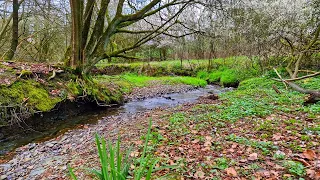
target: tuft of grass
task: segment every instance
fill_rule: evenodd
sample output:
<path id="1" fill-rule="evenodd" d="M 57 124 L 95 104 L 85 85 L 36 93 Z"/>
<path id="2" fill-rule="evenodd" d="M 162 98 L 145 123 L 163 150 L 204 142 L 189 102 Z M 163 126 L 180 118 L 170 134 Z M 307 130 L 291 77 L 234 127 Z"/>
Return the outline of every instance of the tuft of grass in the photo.
<path id="1" fill-rule="evenodd" d="M 131 146 L 124 154 L 121 153 L 120 148 L 120 137 L 117 141 L 115 146 L 110 141 L 106 142 L 105 138 L 101 138 L 98 134 L 95 135 L 95 139 L 99 157 L 100 161 L 100 170 L 93 169 L 89 169 L 89 172 L 94 175 L 97 179 L 104 180 L 123 180 L 128 179 L 129 175 L 129 171 L 130 165 L 134 164 L 133 178 L 136 180 L 144 179 L 145 180 L 150 180 L 151 178 L 152 172 L 163 169 L 168 168 L 173 168 L 171 167 L 160 167 L 155 169 L 156 163 L 157 165 L 158 160 L 147 154 L 148 143 L 151 136 L 151 130 L 152 122 L 150 118 L 150 120 L 146 137 L 142 154 L 142 156 L 133 163 L 133 160 L 129 158 L 131 150 Z M 74 172 L 72 167 L 68 166 L 69 174 L 73 180 L 78 180 Z"/>
<path id="2" fill-rule="evenodd" d="M 107 76 L 105 75 L 101 76 L 97 76 L 95 77 L 96 81 L 104 83 L 110 83 L 118 85 L 120 88 L 125 90 L 125 92 L 130 92 L 132 88 L 137 87 L 145 87 L 149 86 L 153 84 L 152 81 L 155 81 L 160 84 L 184 84 L 193 86 L 198 87 L 203 87 L 207 85 L 207 83 L 205 80 L 194 77 L 180 76 L 169 76 L 155 77 L 132 74 L 127 73 L 127 74 L 120 75 L 116 76 Z"/>

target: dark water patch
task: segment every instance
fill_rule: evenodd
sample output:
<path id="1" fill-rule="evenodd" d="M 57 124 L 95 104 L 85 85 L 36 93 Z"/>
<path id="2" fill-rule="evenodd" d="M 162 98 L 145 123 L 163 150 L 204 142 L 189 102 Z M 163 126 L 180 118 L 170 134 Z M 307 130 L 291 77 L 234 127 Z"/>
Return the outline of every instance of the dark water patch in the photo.
<path id="1" fill-rule="evenodd" d="M 0 154 L 2 156 L 16 148 L 31 142 L 35 142 L 44 141 L 55 137 L 71 129 L 73 129 L 82 124 L 95 123 L 99 120 L 105 116 L 117 114 L 117 107 L 111 108 L 102 107 L 98 106 L 95 102 L 80 102 L 76 103 L 72 102 L 66 102 L 57 106 L 56 109 L 46 113 L 36 114 L 31 118 L 19 123 L 12 126 L 0 127 Z"/>

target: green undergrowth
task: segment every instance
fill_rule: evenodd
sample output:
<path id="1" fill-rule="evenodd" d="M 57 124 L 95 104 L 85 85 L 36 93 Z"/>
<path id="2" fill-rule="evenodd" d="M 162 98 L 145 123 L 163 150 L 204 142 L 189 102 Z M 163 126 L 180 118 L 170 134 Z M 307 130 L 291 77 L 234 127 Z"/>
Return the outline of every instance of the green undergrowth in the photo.
<path id="1" fill-rule="evenodd" d="M 289 174 L 293 177 L 306 177 L 306 168 L 301 163 L 294 161 L 285 153 L 291 151 L 298 154 L 303 152 L 307 149 L 315 149 L 319 146 L 320 118 L 320 103 L 308 105 L 304 105 L 304 97 L 305 95 L 290 89 L 286 90 L 283 84 L 272 80 L 268 77 L 257 77 L 248 79 L 241 82 L 238 88 L 233 91 L 225 93 L 219 95 L 219 100 L 211 104 L 204 103 L 191 106 L 184 106 L 178 107 L 171 113 L 163 117 L 169 125 L 166 129 L 160 132 L 165 132 L 164 137 L 171 137 L 165 143 L 161 142 L 166 149 L 165 153 L 171 152 L 178 147 L 181 152 L 187 151 L 189 154 L 181 158 L 189 157 L 195 158 L 200 157 L 195 162 L 184 165 L 187 169 L 179 168 L 179 173 L 186 175 L 191 171 L 198 168 L 200 163 L 202 172 L 206 175 L 210 174 L 215 176 L 225 178 L 222 174 L 226 172 L 222 170 L 234 166 L 239 167 L 245 165 L 244 169 L 236 169 L 239 176 L 245 175 L 247 178 L 254 174 L 259 167 L 266 168 L 266 159 L 285 168 L 279 173 L 280 177 L 284 174 Z M 302 87 L 313 89 L 319 89 L 319 78 L 302 80 L 298 82 Z M 226 155 L 228 158 L 221 157 L 214 159 L 214 163 L 207 165 L 208 161 L 200 159 L 209 155 L 215 157 Z M 257 157 L 252 159 L 245 163 L 241 160 L 248 160 L 253 153 L 257 153 Z M 276 85 L 282 93 L 278 94 L 273 90 L 272 85 Z M 208 152 L 196 149 L 198 144 L 203 148 L 205 147 Z M 192 157 L 192 149 L 190 146 L 195 148 L 194 156 Z M 233 151 L 242 153 L 235 155 Z M 250 149 L 250 152 L 246 152 L 245 149 Z M 274 139 L 279 135 L 280 139 Z"/>
<path id="2" fill-rule="evenodd" d="M 154 77 L 132 74 L 122 74 L 124 75 L 113 76 L 109 76 L 105 75 L 97 76 L 94 77 L 95 81 L 102 83 L 110 83 L 116 85 L 123 92 L 129 93 L 134 87 L 145 87 L 150 86 L 154 84 L 164 84 L 162 85 L 170 84 L 168 85 L 182 84 L 191 85 L 197 87 L 203 87 L 207 85 L 207 81 L 197 78 L 193 77 L 179 76 L 170 76 Z"/>
<path id="3" fill-rule="evenodd" d="M 233 87 L 237 87 L 240 80 L 236 70 L 232 69 L 225 68 L 221 68 L 221 69 L 210 72 L 204 71 L 200 71 L 197 73 L 197 77 L 201 79 L 203 79 L 209 82 L 210 83 L 218 83 L 223 86 L 228 87 L 232 86 Z"/>
<path id="4" fill-rule="evenodd" d="M 320 110 L 320 103 L 313 104 L 305 106 L 303 104 L 305 95 L 292 90 L 285 90 L 282 83 L 276 82 L 265 77 L 261 77 L 259 78 L 252 78 L 241 82 L 238 89 L 220 95 L 220 99 L 224 103 L 211 105 L 203 104 L 198 105 L 194 110 L 196 112 L 201 112 L 202 109 L 206 109 L 205 114 L 198 114 L 202 117 L 208 118 L 214 121 L 231 122 L 235 122 L 242 118 L 251 116 L 254 117 L 264 117 L 278 111 L 290 113 L 302 112 L 307 113 L 309 117 L 318 117 Z M 316 83 L 319 80 L 308 80 L 304 86 L 316 89 L 320 85 Z M 272 89 L 272 84 L 277 86 L 283 94 L 278 94 Z"/>
<path id="5" fill-rule="evenodd" d="M 126 73 L 135 73 L 142 74 L 150 76 L 160 76 L 173 75 L 171 74 L 182 76 L 197 76 L 199 71 L 205 71 L 211 73 L 211 72 L 222 71 L 226 69 L 230 69 L 236 72 L 227 72 L 225 73 L 236 74 L 238 80 L 243 80 L 251 77 L 255 77 L 261 74 L 258 64 L 257 60 L 252 60 L 245 56 L 236 56 L 238 57 L 219 58 L 215 59 L 187 60 L 177 60 L 159 61 L 145 62 L 123 63 L 108 63 L 103 61 L 96 65 L 98 74 L 115 75 Z M 225 83 L 229 83 L 231 79 L 227 79 L 226 80 L 224 76 Z"/>

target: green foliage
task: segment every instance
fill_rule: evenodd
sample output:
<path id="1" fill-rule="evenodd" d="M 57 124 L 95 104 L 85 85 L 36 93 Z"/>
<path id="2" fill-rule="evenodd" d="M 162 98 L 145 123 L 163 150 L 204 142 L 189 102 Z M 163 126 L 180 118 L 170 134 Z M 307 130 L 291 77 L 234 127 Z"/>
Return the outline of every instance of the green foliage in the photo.
<path id="1" fill-rule="evenodd" d="M 271 152 L 271 150 L 276 150 L 279 148 L 272 143 L 273 142 L 258 141 L 250 140 L 246 138 L 237 136 L 235 134 L 231 134 L 227 136 L 226 135 L 226 140 L 232 141 L 235 142 L 249 146 L 260 149 L 265 154 L 270 154 Z"/>
<path id="2" fill-rule="evenodd" d="M 120 151 L 120 139 L 119 137 L 115 147 L 109 140 L 107 144 L 107 142 L 97 134 L 95 136 L 100 162 L 100 170 L 93 169 L 88 171 L 90 172 L 99 179 L 104 180 L 123 180 L 129 178 L 129 170 L 130 166 L 133 162 L 129 157 L 131 150 L 131 148 L 128 149 L 124 155 Z M 141 157 L 135 161 L 134 165 L 135 167 L 133 174 L 135 180 L 145 179 L 146 180 L 150 180 L 156 164 L 158 160 L 153 158 L 149 155 L 145 154 L 147 150 L 149 139 L 151 136 L 151 129 L 152 121 L 150 120 L 143 150 Z M 77 180 L 77 178 L 74 173 L 72 168 L 69 165 L 69 173 L 72 179 Z"/>
<path id="3" fill-rule="evenodd" d="M 224 70 L 221 74 L 221 76 L 220 81 L 221 85 L 229 87 L 227 86 L 237 86 L 238 82 L 238 77 L 237 79 L 236 71 L 231 69 L 226 69 L 228 70 Z"/>
<path id="4" fill-rule="evenodd" d="M 262 77 L 256 77 L 258 78 L 253 78 L 245 80 L 241 82 L 238 88 L 239 90 L 243 90 L 258 89 L 267 89 L 271 87 L 272 87 L 273 84 L 281 84 L 279 83 L 274 81 L 269 79 L 270 78 Z"/>
<path id="5" fill-rule="evenodd" d="M 185 122 L 186 117 L 185 116 L 183 113 L 176 113 L 174 114 L 169 118 L 169 122 L 172 124 L 176 124 Z"/>
<path id="6" fill-rule="evenodd" d="M 131 74 L 127 73 L 122 75 L 116 76 L 107 76 L 105 75 L 101 76 L 97 76 L 95 77 L 96 81 L 101 83 L 105 83 L 109 82 L 110 83 L 115 84 L 121 89 L 126 92 L 130 92 L 132 88 L 137 87 L 146 87 L 150 85 L 152 85 L 151 81 L 155 81 L 160 84 L 182 84 L 191 85 L 197 87 L 203 87 L 207 85 L 207 81 L 197 78 L 193 77 L 179 76 L 164 76 L 160 77 L 140 76 L 135 74 Z"/>
<path id="7" fill-rule="evenodd" d="M 77 83 L 73 81 L 69 81 L 71 82 L 68 82 L 66 86 L 67 86 L 69 92 L 73 95 L 82 95 L 82 90 L 81 86 Z"/>
<path id="8" fill-rule="evenodd" d="M 204 80 L 208 80 L 209 73 L 206 71 L 198 71 L 197 74 L 197 78 L 203 79 Z"/>
<path id="9" fill-rule="evenodd" d="M 284 165 L 289 172 L 295 175 L 300 177 L 305 175 L 306 173 L 304 165 L 299 162 L 293 161 L 286 161 L 284 164 Z"/>
<path id="10" fill-rule="evenodd" d="M 284 160 L 286 156 L 285 155 L 284 153 L 275 153 L 273 156 L 274 159 L 280 160 Z"/>
<path id="11" fill-rule="evenodd" d="M 279 78 L 275 71 L 273 69 L 268 71 L 267 71 L 265 75 L 266 77 L 271 78 Z M 276 68 L 276 69 L 280 75 L 284 78 L 284 77 L 288 76 L 288 72 L 287 71 L 284 67 L 279 67 L 281 68 Z"/>
<path id="12" fill-rule="evenodd" d="M 216 165 L 213 167 L 221 170 L 227 169 L 229 165 L 229 164 L 228 160 L 224 157 L 220 158 L 215 159 Z"/>
<path id="13" fill-rule="evenodd" d="M 124 180 L 128 176 L 129 172 L 130 163 L 129 156 L 131 149 L 129 148 L 125 154 L 121 154 L 120 151 L 120 141 L 119 137 L 115 147 L 114 147 L 109 140 L 108 143 L 102 138 L 97 134 L 96 133 L 95 138 L 97 147 L 101 166 L 101 170 L 99 170 L 93 169 L 89 171 L 96 176 L 98 178 L 104 180 L 109 180 L 113 179 L 120 180 Z M 69 173 L 71 177 L 75 180 L 77 179 L 71 167 L 69 167 Z M 108 146 L 108 152 L 107 149 L 107 144 Z"/>
<path id="14" fill-rule="evenodd" d="M 211 73 L 210 72 L 208 79 L 209 82 L 211 83 L 220 82 L 220 80 L 222 73 L 221 71 L 216 71 Z"/>

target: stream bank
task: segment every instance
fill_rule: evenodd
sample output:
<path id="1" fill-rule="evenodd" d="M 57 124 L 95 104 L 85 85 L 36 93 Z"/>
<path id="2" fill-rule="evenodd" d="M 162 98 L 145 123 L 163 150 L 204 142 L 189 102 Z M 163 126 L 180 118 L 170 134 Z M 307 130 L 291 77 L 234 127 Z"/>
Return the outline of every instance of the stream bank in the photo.
<path id="1" fill-rule="evenodd" d="M 70 129 L 81 128 L 83 124 L 93 124 L 104 117 L 112 115 L 121 112 L 129 112 L 133 113 L 151 108 L 145 108 L 143 103 L 148 102 L 148 107 L 157 107 L 160 105 L 176 105 L 183 102 L 178 99 L 184 99 L 187 101 L 193 100 L 192 98 L 199 97 L 196 95 L 187 93 L 191 97 L 181 97 L 175 98 L 174 96 L 194 90 L 196 90 L 196 87 L 188 85 L 162 85 L 155 82 L 149 87 L 137 87 L 132 90 L 132 92 L 124 97 L 128 103 L 121 107 L 118 105 L 107 107 L 98 106 L 95 102 L 83 102 L 79 101 L 76 103 L 68 101 L 60 104 L 52 111 L 45 113 L 39 113 L 22 123 L 11 126 L 0 127 L 1 136 L 0 139 L 0 156 L 2 160 L 9 159 L 15 154 L 8 155 L 13 149 L 31 142 L 41 142 L 56 137 Z M 213 87 L 209 86 L 205 89 L 221 89 L 217 86 Z M 172 94 L 173 98 L 171 99 L 165 96 L 167 94 Z M 198 90 L 193 92 L 202 94 L 206 91 L 202 92 Z"/>
<path id="2" fill-rule="evenodd" d="M 185 103 L 195 103 L 199 97 L 211 93 L 219 93 L 230 90 L 228 88 L 224 89 L 217 86 L 209 86 L 205 88 L 195 89 L 190 86 L 175 86 L 164 88 L 161 86 L 153 86 L 152 91 L 147 93 L 143 99 L 141 94 L 146 91 L 137 89 L 132 92 L 139 92 L 137 96 L 131 95 L 132 100 L 119 108 L 108 109 L 97 113 L 89 114 L 88 121 L 82 121 L 82 125 L 75 129 L 65 129 L 54 136 L 50 136 L 51 140 L 43 139 L 45 141 L 31 143 L 16 149 L 13 159 L 0 165 L 0 169 L 4 172 L 7 179 L 16 179 L 20 178 L 27 179 L 39 179 L 44 178 L 48 179 L 61 178 L 66 178 L 66 165 L 71 162 L 77 152 L 81 152 L 81 155 L 88 153 L 95 158 L 95 149 L 89 149 L 86 147 L 93 146 L 93 136 L 96 131 L 100 134 L 111 136 L 115 138 L 118 133 L 122 134 L 125 129 L 136 127 L 129 136 L 124 134 L 127 140 L 139 136 L 141 131 L 144 132 L 145 123 L 147 123 L 147 117 L 153 116 L 158 113 L 160 114 L 166 111 L 170 107 Z M 132 97 L 140 97 L 138 98 L 133 98 Z"/>

